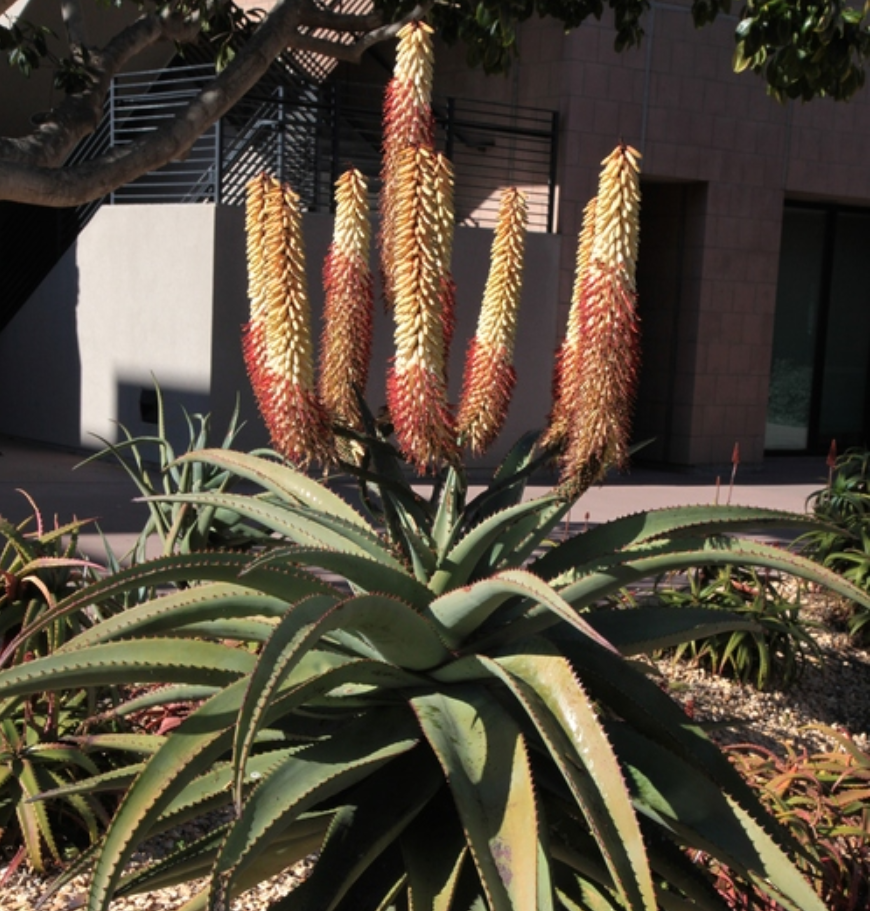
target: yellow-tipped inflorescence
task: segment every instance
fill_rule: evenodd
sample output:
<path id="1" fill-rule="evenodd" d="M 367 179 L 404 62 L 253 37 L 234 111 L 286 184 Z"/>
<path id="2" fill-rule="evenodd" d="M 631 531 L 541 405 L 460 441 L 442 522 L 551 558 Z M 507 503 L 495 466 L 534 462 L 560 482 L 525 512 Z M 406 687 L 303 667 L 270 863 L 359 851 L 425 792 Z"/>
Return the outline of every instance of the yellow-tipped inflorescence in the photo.
<path id="1" fill-rule="evenodd" d="M 527 207 L 524 195 L 512 187 L 503 193 L 492 250 L 490 268 L 475 336 L 468 349 L 457 426 L 460 441 L 478 455 L 484 452 L 496 438 L 505 421 L 516 378 L 512 362 L 522 284 Z"/>
<path id="2" fill-rule="evenodd" d="M 367 383 L 372 342 L 373 281 L 369 265 L 370 249 L 367 184 L 364 176 L 358 170 L 349 170 L 336 181 L 336 212 L 333 242 L 328 252 L 323 271 L 325 295 L 324 318 L 318 387 L 321 401 L 334 424 L 363 429 L 358 395 L 363 395 Z M 339 451 L 346 457 L 354 459 L 354 447 L 339 443 Z"/>
<path id="3" fill-rule="evenodd" d="M 421 471 L 456 456 L 454 421 L 447 401 L 445 329 L 452 324 L 452 316 L 446 315 L 445 290 L 453 287 L 443 257 L 445 249 L 443 212 L 439 208 L 439 185 L 443 193 L 443 171 L 450 166 L 427 148 L 406 149 L 399 158 L 396 175 L 394 240 L 395 244 L 394 287 L 395 357 L 388 379 L 387 398 L 390 415 L 399 444 L 405 457 Z"/>
<path id="4" fill-rule="evenodd" d="M 305 466 L 313 460 L 324 462 L 331 458 L 329 423 L 315 392 L 309 303 L 298 197 L 289 187 L 266 175 L 261 175 L 249 183 L 246 218 L 248 236 L 247 249 L 250 304 L 250 321 L 244 329 L 243 340 L 245 360 L 256 397 L 276 450 L 295 463 Z"/>
<path id="5" fill-rule="evenodd" d="M 639 345 L 635 277 L 639 236 L 639 210 L 640 198 L 638 152 L 621 144 L 603 163 L 594 210 L 587 210 L 578 255 L 578 271 L 567 334 L 557 361 L 554 407 L 546 442 L 562 444 L 562 484 L 573 489 L 594 482 L 609 465 L 624 465 L 627 459 L 630 422 L 637 377 Z"/>
<path id="6" fill-rule="evenodd" d="M 556 366 L 553 383 L 553 403 L 547 429 L 542 441 L 544 446 L 560 446 L 565 443 L 578 406 L 581 378 L 580 368 L 582 336 L 581 332 L 582 300 L 583 285 L 588 275 L 594 238 L 596 200 L 594 196 L 587 204 L 583 214 L 583 221 L 578 241 L 574 279 L 571 302 L 565 336 L 556 355 Z"/>
<path id="7" fill-rule="evenodd" d="M 399 158 L 406 149 L 418 147 L 434 150 L 434 117 L 431 106 L 431 98 L 434 62 L 431 27 L 421 22 L 408 23 L 400 32 L 394 74 L 386 89 L 384 107 L 384 128 L 380 207 L 380 248 L 382 280 L 385 302 L 392 307 L 395 270 L 394 224 L 395 187 Z"/>

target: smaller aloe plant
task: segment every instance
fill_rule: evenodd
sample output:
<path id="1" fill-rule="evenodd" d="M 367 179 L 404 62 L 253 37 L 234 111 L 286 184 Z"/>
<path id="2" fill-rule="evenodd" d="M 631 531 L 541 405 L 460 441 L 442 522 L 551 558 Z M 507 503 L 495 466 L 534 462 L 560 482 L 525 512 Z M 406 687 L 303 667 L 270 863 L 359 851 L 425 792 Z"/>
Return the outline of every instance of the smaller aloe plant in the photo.
<path id="1" fill-rule="evenodd" d="M 804 867 L 829 911 L 858 911 L 870 905 L 870 757 L 846 734 L 820 726 L 819 731 L 831 741 L 831 748 L 810 755 L 804 750 L 798 751 L 787 744 L 784 757 L 752 744 L 730 746 L 725 749 L 739 771 L 758 792 L 767 807 L 791 831 L 812 862 L 804 861 Z M 726 869 L 718 871 L 718 886 L 734 910 L 779 908 L 762 894 L 737 887 Z"/>
<path id="2" fill-rule="evenodd" d="M 680 644 L 673 652 L 674 659 L 689 658 L 698 664 L 709 667 L 715 673 L 731 675 L 742 682 L 753 682 L 759 690 L 775 683 L 786 688 L 797 678 L 807 657 L 820 654 L 811 632 L 812 622 L 801 615 L 800 590 L 793 582 L 751 567 L 704 567 L 688 572 L 685 584 L 674 587 L 666 584 L 657 587 L 653 600 L 675 607 L 705 607 L 726 611 L 751 621 L 750 627 Z"/>
<path id="3" fill-rule="evenodd" d="M 117 443 L 104 442 L 105 448 L 86 459 L 83 463 L 113 455 L 133 481 L 141 497 L 152 498 L 159 494 L 188 493 L 227 490 L 237 479 L 229 472 L 196 464 L 176 465 L 176 452 L 166 434 L 166 412 L 160 388 L 155 384 L 157 404 L 157 432 L 148 436 L 133 436 L 125 426 L 119 425 L 125 439 Z M 149 515 L 128 558 L 135 563 L 144 562 L 155 538 L 162 553 L 187 553 L 209 547 L 240 547 L 253 544 L 258 536 L 252 526 L 242 523 L 236 515 L 223 511 L 206 510 L 196 511 L 185 505 L 160 502 L 151 499 L 147 501 Z M 212 447 L 211 420 L 208 415 L 188 414 L 185 410 L 184 415 L 188 431 L 187 454 Z M 220 445 L 224 450 L 231 447 L 241 428 L 236 406 Z M 110 555 L 113 569 L 118 565 L 114 555 Z"/>
<path id="4" fill-rule="evenodd" d="M 67 785 L 100 772 L 105 763 L 77 740 L 94 711 L 94 694 L 80 687 L 60 692 L 34 692 L 19 700 L 2 695 L 0 706 L 0 845 L 14 849 L 12 869 L 25 858 L 34 870 L 42 871 L 67 859 L 77 848 L 96 842 L 109 817 L 100 800 L 90 795 L 68 795 L 47 805 L 31 802 L 40 792 Z M 77 538 L 86 521 L 46 529 L 37 506 L 31 501 L 33 517 L 16 526 L 0 516 L 0 668 L 20 668 L 61 648 L 65 642 L 94 623 L 101 611 L 75 612 L 46 622 L 45 617 L 66 597 L 77 593 L 99 567 L 77 556 Z M 91 743 L 94 751 L 99 750 L 98 740 Z"/>
<path id="5" fill-rule="evenodd" d="M 833 458 L 835 448 L 832 443 L 831 476 L 828 486 L 812 494 L 808 501 L 817 517 L 827 523 L 828 527 L 804 534 L 799 540 L 803 552 L 842 574 L 864 591 L 870 591 L 870 451 L 858 448 L 849 449 L 839 457 Z M 849 626 L 853 635 L 858 635 L 870 622 L 870 613 L 859 604 L 854 604 Z"/>

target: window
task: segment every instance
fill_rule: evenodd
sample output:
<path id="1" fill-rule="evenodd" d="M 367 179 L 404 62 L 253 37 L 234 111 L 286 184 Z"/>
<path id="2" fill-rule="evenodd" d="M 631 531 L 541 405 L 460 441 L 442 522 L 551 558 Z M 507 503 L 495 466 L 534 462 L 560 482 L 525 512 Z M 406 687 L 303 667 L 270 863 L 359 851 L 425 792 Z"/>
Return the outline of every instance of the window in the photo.
<path id="1" fill-rule="evenodd" d="M 867 265 L 870 248 L 870 213 L 851 209 L 789 205 L 784 212 L 765 441 L 767 449 L 782 451 L 825 451 L 833 438 L 840 448 L 867 444 L 870 430 L 870 275 Z"/>

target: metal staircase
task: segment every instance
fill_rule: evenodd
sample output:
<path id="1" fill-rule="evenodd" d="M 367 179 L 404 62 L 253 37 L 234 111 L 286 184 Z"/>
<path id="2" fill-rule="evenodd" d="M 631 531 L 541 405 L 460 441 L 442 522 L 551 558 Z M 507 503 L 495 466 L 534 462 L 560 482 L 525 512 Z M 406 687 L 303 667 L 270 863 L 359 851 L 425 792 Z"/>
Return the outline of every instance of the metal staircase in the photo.
<path id="1" fill-rule="evenodd" d="M 308 211 L 330 211 L 333 187 L 339 173 L 351 163 L 368 176 L 373 207 L 379 190 L 382 87 L 341 78 L 327 66 L 289 52 L 278 58 L 254 90 L 199 138 L 183 161 L 173 162 L 130 183 L 101 200 L 74 209 L 52 210 L 0 202 L 0 248 L 3 252 L 3 290 L 0 299 L 0 330 L 10 321 L 102 204 L 183 203 L 243 204 L 246 184 L 252 176 L 266 169 L 295 187 Z M 554 112 L 448 99 L 435 103 L 439 146 L 457 163 L 456 206 L 457 223 L 482 226 L 494 225 L 498 187 L 510 184 L 527 188 L 532 230 L 552 230 L 557 122 Z M 125 74 L 114 81 L 102 123 L 74 152 L 69 163 L 99 156 L 108 148 L 131 143 L 181 109 L 215 75 L 209 49 L 200 46 L 164 69 Z"/>

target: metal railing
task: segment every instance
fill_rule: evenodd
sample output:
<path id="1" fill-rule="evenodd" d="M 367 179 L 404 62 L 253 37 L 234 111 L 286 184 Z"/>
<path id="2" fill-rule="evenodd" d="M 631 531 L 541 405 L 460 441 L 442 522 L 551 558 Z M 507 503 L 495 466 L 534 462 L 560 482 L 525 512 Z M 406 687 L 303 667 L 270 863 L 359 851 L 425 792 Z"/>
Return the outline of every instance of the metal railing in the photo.
<path id="1" fill-rule="evenodd" d="M 280 56 L 256 88 L 196 141 L 189 154 L 116 190 L 108 197 L 77 208 L 54 210 L 0 203 L 0 239 L 8 261 L 0 310 L 0 330 L 9 321 L 103 203 L 243 203 L 247 180 L 264 169 L 291 183 L 309 211 L 329 211 L 333 204 L 333 186 L 341 171 L 352 164 L 369 177 L 371 205 L 374 210 L 380 185 L 382 86 L 338 81 L 314 82 L 309 71 L 290 53 Z M 558 120 L 555 112 L 451 98 L 436 100 L 437 144 L 456 165 L 455 206 L 457 224 L 484 227 L 495 225 L 500 187 L 520 186 L 527 194 L 531 231 L 553 231 Z M 114 147 L 126 145 L 152 131 L 180 111 L 214 76 L 214 65 L 203 51 L 201 62 L 127 74 L 115 78 L 102 123 L 72 154 L 67 164 L 93 159 Z"/>
<path id="2" fill-rule="evenodd" d="M 374 201 L 379 187 L 381 137 L 381 86 L 334 82 L 318 85 L 301 83 L 260 85 L 198 139 L 183 161 L 172 162 L 112 193 L 111 202 L 207 202 L 242 204 L 246 182 L 264 169 L 291 183 L 309 211 L 328 211 L 332 204 L 332 187 L 341 170 L 352 164 L 368 176 Z M 456 165 L 455 204 L 458 224 L 491 227 L 495 222 L 500 187 L 519 186 L 527 193 L 531 230 L 552 231 L 558 121 L 555 112 L 452 98 L 436 100 L 437 144 Z M 175 115 L 214 74 L 209 64 L 120 76 L 113 87 L 108 110 L 109 144 L 118 146 L 130 143 Z"/>

